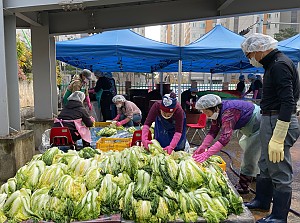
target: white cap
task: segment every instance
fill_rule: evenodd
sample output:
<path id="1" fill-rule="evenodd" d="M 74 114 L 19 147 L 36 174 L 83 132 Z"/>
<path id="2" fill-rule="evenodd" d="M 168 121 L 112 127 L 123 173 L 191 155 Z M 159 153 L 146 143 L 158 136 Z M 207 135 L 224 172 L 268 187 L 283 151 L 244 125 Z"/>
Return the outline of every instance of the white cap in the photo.
<path id="1" fill-rule="evenodd" d="M 119 102 L 125 102 L 126 100 L 124 96 L 120 95 L 116 95 L 112 98 L 112 102 L 114 103 Z"/>
<path id="2" fill-rule="evenodd" d="M 245 39 L 241 45 L 241 47 L 244 53 L 254 52 L 261 51 L 265 51 L 271 49 L 276 49 L 278 41 L 273 38 L 270 36 L 259 33 L 254 33 Z"/>
<path id="3" fill-rule="evenodd" d="M 209 94 L 205 95 L 199 98 L 199 99 L 196 103 L 196 108 L 200 110 L 201 110 L 209 108 L 214 107 L 222 103 L 221 98 L 219 96 L 212 94 Z"/>
<path id="4" fill-rule="evenodd" d="M 70 100 L 83 102 L 85 98 L 85 94 L 83 92 L 79 91 L 76 91 L 74 92 L 66 99 Z"/>
<path id="5" fill-rule="evenodd" d="M 81 74 L 87 78 L 88 80 L 92 80 L 91 79 L 92 72 L 90 70 L 86 69 L 82 70 Z"/>

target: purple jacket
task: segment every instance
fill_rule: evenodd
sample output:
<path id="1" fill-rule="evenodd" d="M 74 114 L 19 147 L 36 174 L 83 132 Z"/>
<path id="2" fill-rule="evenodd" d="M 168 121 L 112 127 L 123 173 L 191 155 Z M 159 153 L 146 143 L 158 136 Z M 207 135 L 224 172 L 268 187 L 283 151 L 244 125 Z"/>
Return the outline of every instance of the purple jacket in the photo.
<path id="1" fill-rule="evenodd" d="M 222 100 L 222 107 L 217 120 L 212 122 L 210 130 L 208 134 L 212 135 L 215 139 L 221 129 L 219 140 L 218 141 L 224 146 L 226 146 L 230 140 L 231 137 L 234 130 L 243 128 L 250 120 L 252 116 L 254 109 L 254 104 L 250 102 L 239 100 Z"/>

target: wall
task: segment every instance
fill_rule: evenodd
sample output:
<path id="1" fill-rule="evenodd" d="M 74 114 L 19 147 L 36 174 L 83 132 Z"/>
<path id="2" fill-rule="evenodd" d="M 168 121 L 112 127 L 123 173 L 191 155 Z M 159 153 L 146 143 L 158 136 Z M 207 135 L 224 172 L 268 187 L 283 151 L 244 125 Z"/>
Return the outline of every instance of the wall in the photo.
<path id="1" fill-rule="evenodd" d="M 0 185 L 8 179 L 15 176 L 16 172 L 19 168 L 23 166 L 29 161 L 30 161 L 35 153 L 34 144 L 34 136 L 33 131 L 28 130 L 24 130 L 15 134 L 10 134 L 9 136 L 0 138 Z"/>
<path id="2" fill-rule="evenodd" d="M 19 86 L 20 102 L 20 106 L 21 108 L 34 106 L 33 88 L 33 81 L 29 81 L 25 80 L 25 81 L 20 80 L 19 82 Z"/>

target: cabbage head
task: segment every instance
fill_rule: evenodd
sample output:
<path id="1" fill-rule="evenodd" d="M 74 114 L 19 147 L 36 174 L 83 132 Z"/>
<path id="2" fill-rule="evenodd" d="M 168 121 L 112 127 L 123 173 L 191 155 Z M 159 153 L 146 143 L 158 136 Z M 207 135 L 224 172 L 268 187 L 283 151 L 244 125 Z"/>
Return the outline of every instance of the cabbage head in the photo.
<path id="1" fill-rule="evenodd" d="M 90 190 L 94 189 L 99 190 L 101 185 L 101 183 L 103 179 L 103 177 L 100 172 L 101 172 L 100 168 L 93 166 L 88 169 L 84 177 L 85 183 L 86 186 L 88 190 Z"/>
<path id="2" fill-rule="evenodd" d="M 76 206 L 73 217 L 78 220 L 89 220 L 98 218 L 100 214 L 100 202 L 98 198 L 97 199 L 98 193 L 95 189 L 93 190 L 88 191 L 80 203 Z"/>

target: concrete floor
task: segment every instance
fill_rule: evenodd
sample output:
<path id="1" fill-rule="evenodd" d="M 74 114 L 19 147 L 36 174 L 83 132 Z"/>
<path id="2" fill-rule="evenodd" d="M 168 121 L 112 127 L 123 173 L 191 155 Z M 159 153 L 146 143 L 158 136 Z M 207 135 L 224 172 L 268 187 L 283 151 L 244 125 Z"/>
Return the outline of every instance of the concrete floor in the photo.
<path id="1" fill-rule="evenodd" d="M 227 155 L 221 152 L 219 155 L 224 159 L 227 164 L 226 172 L 229 178 L 233 185 L 237 184 L 238 178 L 230 168 L 230 163 L 232 163 L 233 169 L 239 172 L 240 163 L 243 155 L 242 151 L 238 144 L 238 139 L 236 135 L 234 135 L 229 143 L 223 150 L 227 152 L 231 156 L 231 160 Z M 291 208 L 295 211 L 300 213 L 300 136 L 298 140 L 295 144 L 291 150 L 293 161 L 294 181 L 292 185 L 293 189 L 292 201 Z M 288 216 L 288 223 L 300 223 L 300 218 L 294 214 L 290 212 Z M 252 213 L 257 220 L 269 214 L 268 213 L 253 211 Z M 245 195 L 241 195 L 245 202 L 249 201 L 253 199 L 255 195 L 252 193 Z M 202 142 L 197 135 L 193 142 L 198 145 Z M 190 140 L 194 131 L 190 130 L 187 136 L 188 140 Z M 251 188 L 255 191 L 255 182 L 252 182 Z"/>

